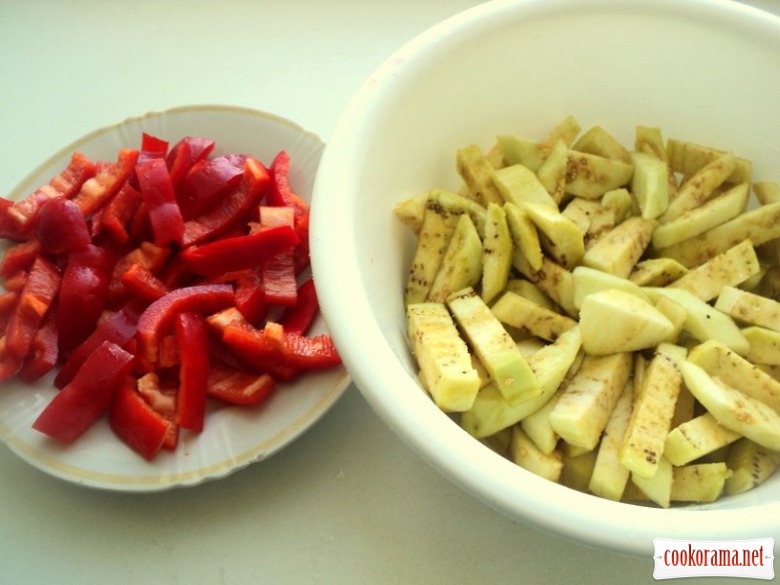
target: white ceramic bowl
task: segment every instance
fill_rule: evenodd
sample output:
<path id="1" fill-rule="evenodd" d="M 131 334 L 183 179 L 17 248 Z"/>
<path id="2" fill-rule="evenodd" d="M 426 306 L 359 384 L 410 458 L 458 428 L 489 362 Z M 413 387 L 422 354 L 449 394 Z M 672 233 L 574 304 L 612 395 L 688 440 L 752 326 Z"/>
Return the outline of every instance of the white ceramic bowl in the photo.
<path id="1" fill-rule="evenodd" d="M 507 133 L 539 138 L 570 113 L 586 128 L 598 123 L 631 146 L 636 124 L 659 126 L 666 137 L 673 136 L 730 149 L 754 161 L 755 177 L 779 181 L 780 116 L 776 112 L 780 89 L 780 19 L 731 2 L 712 0 L 530 0 L 488 2 L 439 24 L 399 49 L 369 78 L 353 100 L 329 141 L 315 185 L 312 228 L 314 264 L 324 315 L 355 383 L 375 410 L 398 435 L 452 481 L 508 516 L 585 544 L 638 555 L 652 554 L 654 537 L 711 540 L 768 537 L 780 540 L 780 473 L 753 492 L 707 504 L 665 510 L 607 501 L 535 477 L 471 438 L 436 407 L 420 389 L 406 338 L 402 294 L 415 239 L 393 215 L 393 206 L 402 199 L 438 187 L 457 189 L 460 184 L 454 165 L 455 149 L 473 142 L 489 149 L 497 134 Z"/>
<path id="2" fill-rule="evenodd" d="M 234 407 L 210 402 L 205 428 L 198 434 L 182 431 L 177 450 L 160 452 L 151 463 L 129 449 L 114 436 L 104 417 L 72 444 L 64 448 L 32 428 L 31 424 L 56 393 L 52 380 L 54 372 L 31 385 L 21 383 L 13 378 L 0 386 L 0 440 L 25 461 L 51 475 L 73 483 L 99 489 L 132 492 L 152 492 L 195 485 L 224 477 L 275 454 L 300 436 L 326 413 L 348 387 L 350 379 L 343 367 L 308 373 L 290 384 L 280 384 L 279 390 L 255 408 Z M 323 145 L 319 137 L 291 121 L 271 113 L 229 106 L 199 105 L 147 113 L 95 131 L 66 146 L 34 170 L 12 191 L 11 198 L 23 197 L 58 173 L 65 165 L 74 151 L 81 151 L 93 160 L 113 160 L 119 147 L 138 148 L 143 131 L 174 143 L 184 136 L 200 136 L 216 140 L 215 155 L 237 152 L 248 153 L 268 165 L 280 149 L 286 150 L 291 160 L 290 179 L 292 187 L 304 200 L 309 200 Z M 313 334 L 328 333 L 319 315 L 311 328 Z M 9 243 L 2 242 L 0 250 L 4 250 Z"/>

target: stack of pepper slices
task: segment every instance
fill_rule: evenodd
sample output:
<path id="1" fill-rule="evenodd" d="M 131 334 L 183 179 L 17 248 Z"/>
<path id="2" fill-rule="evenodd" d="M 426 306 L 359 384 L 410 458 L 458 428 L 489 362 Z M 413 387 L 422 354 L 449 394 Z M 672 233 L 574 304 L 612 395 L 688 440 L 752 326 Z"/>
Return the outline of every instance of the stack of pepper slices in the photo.
<path id="1" fill-rule="evenodd" d="M 278 382 L 290 382 L 306 371 L 340 365 L 339 356 L 328 335 L 307 336 L 307 331 L 319 309 L 313 282 L 305 276 L 309 263 L 308 233 L 309 208 L 288 185 L 289 156 L 282 150 L 268 167 L 245 153 L 213 156 L 214 140 L 187 136 L 172 146 L 158 137 L 143 133 L 140 149 L 121 148 L 115 161 L 95 163 L 76 151 L 60 174 L 20 201 L 0 199 L 0 236 L 14 242 L 0 263 L 0 275 L 6 291 L 0 297 L 0 380 L 36 381 L 60 364 L 53 382 L 60 390 L 35 421 L 32 427 L 64 444 L 74 441 L 104 414 L 116 435 L 144 458 L 153 459 L 161 449 L 175 450 L 181 428 L 197 433 L 204 429 L 207 400 L 253 406 L 272 393 Z"/>

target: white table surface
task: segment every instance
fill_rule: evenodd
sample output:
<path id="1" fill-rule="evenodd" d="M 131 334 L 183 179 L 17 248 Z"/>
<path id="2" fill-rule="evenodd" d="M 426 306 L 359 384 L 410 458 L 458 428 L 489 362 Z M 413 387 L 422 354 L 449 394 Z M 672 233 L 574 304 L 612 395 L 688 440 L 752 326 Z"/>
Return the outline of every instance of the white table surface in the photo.
<path id="1" fill-rule="evenodd" d="M 0 446 L 0 585 L 118 584 L 503 583 L 568 583 L 599 584 L 652 582 L 652 558 L 630 558 L 570 543 L 507 519 L 459 490 L 421 460 L 377 418 L 356 389 L 352 386 L 331 411 L 302 438 L 273 457 L 217 482 L 157 494 L 129 495 L 89 490 L 49 477 Z M 7 192 L 45 158 L 84 133 L 132 115 L 192 103 L 234 104 L 272 111 L 293 119 L 326 140 L 355 89 L 393 50 L 434 23 L 478 3 L 474 0 L 394 0 L 184 1 L 0 0 L 0 192 Z M 753 0 L 747 3 L 780 13 L 778 0 Z M 696 584 L 714 583 L 714 579 L 696 579 Z"/>

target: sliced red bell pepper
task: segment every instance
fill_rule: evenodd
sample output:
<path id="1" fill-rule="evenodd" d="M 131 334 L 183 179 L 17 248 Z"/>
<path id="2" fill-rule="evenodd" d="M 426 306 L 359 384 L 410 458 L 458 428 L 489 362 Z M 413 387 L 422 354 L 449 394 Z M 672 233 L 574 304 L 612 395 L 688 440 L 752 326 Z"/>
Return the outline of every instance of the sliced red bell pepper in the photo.
<path id="1" fill-rule="evenodd" d="M 218 361 L 212 360 L 208 381 L 208 396 L 230 404 L 242 406 L 254 406 L 271 394 L 276 387 L 276 381 L 268 374 L 258 374 L 235 368 Z"/>
<path id="2" fill-rule="evenodd" d="M 29 270 L 22 270 L 13 275 L 5 280 L 3 284 L 6 290 L 10 292 L 21 292 L 25 285 L 27 281 Z"/>
<path id="3" fill-rule="evenodd" d="M 301 240 L 301 245 L 295 249 L 295 263 L 297 275 L 310 265 L 309 248 L 309 206 L 302 198 L 295 193 L 290 184 L 290 157 L 286 151 L 280 151 L 272 162 L 270 169 L 272 180 L 272 187 L 269 191 L 267 199 L 269 205 L 292 207 L 295 213 L 295 228 Z"/>
<path id="4" fill-rule="evenodd" d="M 153 409 L 136 390 L 136 380 L 131 376 L 126 376 L 115 393 L 111 402 L 109 412 L 109 424 L 114 433 L 127 445 L 148 460 L 152 460 L 162 448 L 174 425 Z"/>
<path id="5" fill-rule="evenodd" d="M 218 311 L 232 304 L 233 300 L 233 288 L 229 285 L 201 285 L 181 288 L 173 291 L 149 305 L 139 317 L 137 335 L 139 356 L 151 364 L 157 363 L 159 354 L 159 342 L 162 336 L 172 329 L 177 315 L 183 312 L 195 312 L 201 314 L 206 314 Z"/>
<path id="6" fill-rule="evenodd" d="M 341 359 L 331 337 L 325 334 L 310 337 L 292 333 L 285 332 L 285 343 L 283 349 L 283 356 L 293 365 L 306 370 L 325 369 L 341 364 Z"/>
<path id="7" fill-rule="evenodd" d="M 117 160 L 113 163 L 99 166 L 95 176 L 87 180 L 73 199 L 80 209 L 85 217 L 89 217 L 96 211 L 118 191 L 133 172 L 138 156 L 138 150 L 126 148 L 119 149 Z"/>
<path id="8" fill-rule="evenodd" d="M 44 248 L 49 254 L 56 255 L 64 253 L 69 253 L 84 249 L 91 241 L 91 235 L 84 216 L 76 203 L 64 197 L 55 197 L 47 201 L 41 206 L 36 227 L 36 233 Z"/>
<path id="9" fill-rule="evenodd" d="M 121 275 L 121 281 L 131 294 L 137 298 L 150 303 L 162 297 L 171 290 L 147 268 L 139 263 L 134 263 Z"/>
<path id="10" fill-rule="evenodd" d="M 81 152 L 74 152 L 66 168 L 50 181 L 49 185 L 54 188 L 59 195 L 69 199 L 73 198 L 79 191 L 84 183 L 96 174 L 96 164 Z"/>
<path id="11" fill-rule="evenodd" d="M 136 242 L 150 241 L 153 240 L 153 235 L 147 207 L 146 203 L 142 200 L 135 213 L 131 219 L 128 226 L 128 230 L 132 240 Z"/>
<path id="12" fill-rule="evenodd" d="M 93 162 L 80 152 L 74 152 L 66 168 L 46 184 L 28 196 L 16 202 L 7 210 L 11 224 L 8 228 L 17 232 L 15 239 L 28 236 L 34 228 L 42 205 L 52 198 L 63 197 L 69 199 L 75 196 L 87 180 L 93 178 L 96 172 L 96 166 Z M 0 237 L 11 237 L 5 233 L 4 222 L 0 221 Z"/>
<path id="13" fill-rule="evenodd" d="M 177 202 L 172 182 L 164 158 L 154 158 L 136 165 L 136 172 L 155 242 L 159 246 L 163 246 L 180 241 L 184 233 L 184 224 L 179 206 Z"/>
<path id="14" fill-rule="evenodd" d="M 0 197 L 0 237 L 15 242 L 24 242 L 29 238 L 30 230 L 25 230 L 20 227 L 17 219 L 12 214 L 14 202 L 8 199 Z"/>
<path id="15" fill-rule="evenodd" d="M 236 323 L 242 325 L 250 325 L 249 323 L 238 309 L 234 306 L 230 306 L 224 309 L 214 312 L 206 318 L 207 322 L 212 328 L 217 333 L 221 336 L 223 331 L 226 326 L 235 322 Z"/>
<path id="16" fill-rule="evenodd" d="M 308 211 L 296 219 L 295 228 L 301 242 L 296 248 L 294 252 L 295 271 L 298 275 L 310 266 L 310 246 L 309 235 L 310 215 Z"/>
<path id="17" fill-rule="evenodd" d="M 267 256 L 261 260 L 261 270 L 266 302 L 286 306 L 294 306 L 297 301 L 297 286 L 294 259 L 294 249 L 290 249 L 271 256 Z M 295 216 L 292 207 L 280 207 L 260 206 L 260 230 L 268 229 L 283 226 L 294 227 Z"/>
<path id="18" fill-rule="evenodd" d="M 118 259 L 114 266 L 110 283 L 108 301 L 111 306 L 117 306 L 128 301 L 131 295 L 122 281 L 122 275 L 134 264 L 138 264 L 153 274 L 157 273 L 161 269 L 171 253 L 171 248 L 158 246 L 151 242 L 143 241 L 136 247 Z"/>
<path id="19" fill-rule="evenodd" d="M 0 382 L 10 379 L 18 373 L 22 365 L 22 359 L 8 352 L 6 348 L 6 339 L 4 336 L 0 338 Z"/>
<path id="20" fill-rule="evenodd" d="M 194 164 L 201 160 L 205 159 L 213 150 L 215 146 L 215 141 L 206 138 L 189 136 L 183 138 L 170 149 L 166 158 L 166 163 L 169 169 L 172 181 L 177 189 Z"/>
<path id="21" fill-rule="evenodd" d="M 157 367 L 161 370 L 168 368 L 178 368 L 182 362 L 178 339 L 175 333 L 165 334 L 160 340 L 159 347 L 159 357 Z"/>
<path id="22" fill-rule="evenodd" d="M 235 281 L 235 306 L 249 323 L 256 325 L 260 324 L 266 316 L 268 311 L 268 305 L 263 284 L 263 277 L 260 268 L 251 268 L 240 272 Z"/>
<path id="23" fill-rule="evenodd" d="M 175 331 L 179 349 L 180 362 L 179 378 L 180 382 L 177 400 L 177 419 L 180 427 L 197 432 L 202 432 L 204 426 L 209 368 L 209 343 L 207 326 L 205 320 L 201 316 L 194 313 L 185 312 L 178 315 L 175 322 Z"/>
<path id="24" fill-rule="evenodd" d="M 171 424 L 163 442 L 162 448 L 168 450 L 175 450 L 178 444 L 179 436 L 179 428 L 176 418 L 178 386 L 162 380 L 156 372 L 150 372 L 137 379 L 137 391 L 147 404 L 159 415 Z"/>
<path id="25" fill-rule="evenodd" d="M 222 335 L 223 340 L 240 358 L 259 370 L 266 371 L 279 380 L 291 380 L 306 370 L 330 368 L 342 363 L 331 338 L 327 335 L 308 337 L 294 333 L 286 333 L 279 324 L 267 322 L 261 331 L 235 322 L 225 326 Z"/>
<path id="26" fill-rule="evenodd" d="M 159 374 L 155 372 L 150 372 L 137 379 L 137 389 L 139 393 L 143 398 L 155 411 L 171 421 L 175 419 L 177 407 L 176 406 L 177 392 L 175 388 L 170 391 L 165 391 L 162 386 Z"/>
<path id="27" fill-rule="evenodd" d="M 245 218 L 250 211 L 254 210 L 256 206 L 264 195 L 270 179 L 267 169 L 258 161 L 252 158 L 247 158 L 242 179 L 236 187 L 227 191 L 220 199 L 219 205 L 214 205 L 198 217 L 185 222 L 184 235 L 181 242 L 183 246 L 191 246 L 214 238 Z"/>
<path id="28" fill-rule="evenodd" d="M 272 180 L 272 187 L 268 195 L 268 202 L 270 205 L 291 207 L 295 210 L 296 218 L 308 212 L 308 206 L 293 190 L 290 184 L 289 176 L 290 170 L 290 158 L 287 152 L 282 149 L 277 155 L 272 162 L 270 169 Z"/>
<path id="29" fill-rule="evenodd" d="M 28 270 L 41 252 L 43 248 L 41 242 L 37 239 L 32 239 L 19 243 L 8 249 L 3 258 L 2 264 L 0 264 L 0 276 L 6 279 L 22 271 Z"/>
<path id="30" fill-rule="evenodd" d="M 33 424 L 33 428 L 63 443 L 70 443 L 82 435 L 109 406 L 113 395 L 132 366 L 134 356 L 114 343 L 104 342 L 88 357 L 71 382 L 58 392 L 36 419 Z"/>
<path id="31" fill-rule="evenodd" d="M 241 362 L 258 374 L 267 373 L 277 380 L 282 381 L 290 381 L 301 374 L 301 369 L 292 365 L 282 358 L 282 347 L 279 339 L 274 339 L 267 331 L 254 328 L 245 323 L 235 321 L 222 327 L 222 341 Z"/>
<path id="32" fill-rule="evenodd" d="M 59 347 L 62 352 L 67 353 L 85 340 L 95 328 L 99 318 L 106 307 L 112 271 L 115 260 L 113 253 L 108 249 L 89 244 L 85 249 L 70 254 L 63 274 L 61 287 L 58 298 L 57 326 L 59 331 Z"/>
<path id="33" fill-rule="evenodd" d="M 288 226 L 280 226 L 244 236 L 222 239 L 199 246 L 186 249 L 181 253 L 181 257 L 193 272 L 206 276 L 219 274 L 226 271 L 234 271 L 246 269 L 259 264 L 263 259 L 291 249 L 300 241 L 294 230 Z"/>
<path id="34" fill-rule="evenodd" d="M 177 200 L 180 206 L 184 219 L 189 220 L 195 218 L 211 207 L 227 189 L 234 188 L 242 178 L 247 156 L 240 154 L 227 154 L 215 158 L 203 160 L 193 166 L 183 181 L 180 188 L 177 192 Z"/>
<path id="35" fill-rule="evenodd" d="M 34 262 L 14 311 L 10 318 L 6 335 L 6 350 L 18 358 L 24 358 L 31 348 L 32 344 L 45 316 L 51 307 L 59 291 L 61 278 L 55 266 L 40 255 Z"/>
<path id="36" fill-rule="evenodd" d="M 6 333 L 8 324 L 18 302 L 21 293 L 17 290 L 9 290 L 3 293 L 0 293 L 0 337 Z"/>
<path id="37" fill-rule="evenodd" d="M 104 342 L 110 342 L 124 347 L 135 334 L 137 329 L 137 321 L 140 314 L 133 305 L 129 305 L 104 319 L 100 320 L 94 332 L 75 349 L 69 355 L 61 367 L 54 380 L 55 386 L 62 388 L 70 382 L 92 352 Z"/>
<path id="38" fill-rule="evenodd" d="M 142 202 L 143 198 L 140 192 L 127 181 L 116 194 L 101 208 L 92 216 L 91 231 L 93 237 L 100 235 L 104 230 L 108 231 L 119 244 L 127 242 L 130 238 L 128 230 L 130 223 Z"/>
<path id="39" fill-rule="evenodd" d="M 297 294 L 297 302 L 295 306 L 285 308 L 279 320 L 285 331 L 289 333 L 305 334 L 319 311 L 319 304 L 313 279 L 309 278 L 299 286 Z"/>
<path id="40" fill-rule="evenodd" d="M 295 306 L 297 302 L 297 284 L 292 249 L 266 259 L 262 264 L 262 277 L 266 302 L 272 304 L 286 306 Z"/>
<path id="41" fill-rule="evenodd" d="M 142 132 L 142 136 L 141 145 L 136 163 L 136 165 L 141 164 L 152 159 L 160 158 L 164 160 L 167 156 L 169 143 L 165 140 L 145 132 Z"/>
<path id="42" fill-rule="evenodd" d="M 25 382 L 30 383 L 36 381 L 49 372 L 55 367 L 59 356 L 58 341 L 58 332 L 56 316 L 50 312 L 35 337 L 30 351 L 24 360 L 18 373 L 19 378 Z"/>
<path id="43" fill-rule="evenodd" d="M 268 311 L 268 305 L 265 301 L 265 294 L 262 282 L 262 275 L 259 267 L 244 269 L 203 278 L 201 284 L 218 284 L 231 283 L 234 287 L 234 301 L 235 307 L 247 321 L 255 325 L 262 323 Z"/>

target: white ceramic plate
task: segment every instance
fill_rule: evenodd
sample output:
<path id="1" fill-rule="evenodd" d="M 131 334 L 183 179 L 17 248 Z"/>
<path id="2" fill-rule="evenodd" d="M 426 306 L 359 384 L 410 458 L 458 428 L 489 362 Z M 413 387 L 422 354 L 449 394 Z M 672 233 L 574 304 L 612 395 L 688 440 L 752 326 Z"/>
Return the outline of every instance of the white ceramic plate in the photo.
<path id="1" fill-rule="evenodd" d="M 273 395 L 255 408 L 210 405 L 204 431 L 199 435 L 182 430 L 178 448 L 173 452 L 162 451 L 149 463 L 127 447 L 114 436 L 105 419 L 100 420 L 72 445 L 64 447 L 31 428 L 32 422 L 55 394 L 51 374 L 32 386 L 9 380 L 0 387 L 0 438 L 19 456 L 34 466 L 56 477 L 89 487 L 122 491 L 157 491 L 175 487 L 195 485 L 205 480 L 220 478 L 270 456 L 300 436 L 332 406 L 345 390 L 351 380 L 343 367 L 307 374 L 293 384 L 280 384 Z M 287 150 L 291 159 L 291 185 L 305 199 L 309 201 L 315 176 L 324 145 L 318 137 L 292 122 L 274 115 L 252 110 L 218 106 L 193 106 L 146 114 L 91 133 L 68 145 L 35 170 L 12 192 L 11 197 L 22 197 L 48 180 L 64 167 L 73 151 L 78 150 L 95 160 L 113 160 L 120 146 L 139 147 L 143 131 L 173 142 L 186 135 L 204 136 L 216 140 L 215 155 L 244 151 L 268 165 L 280 149 Z M 312 327 L 312 334 L 328 332 L 319 316 Z"/>

